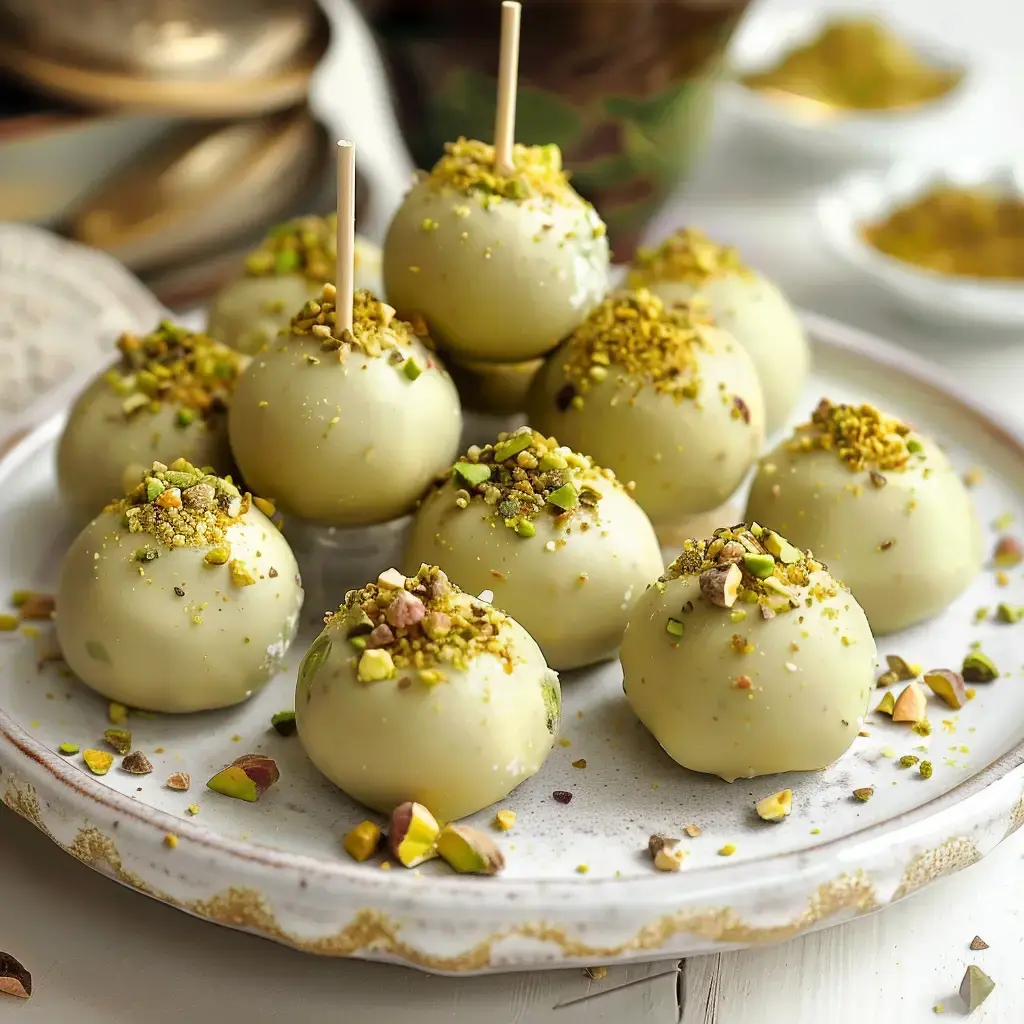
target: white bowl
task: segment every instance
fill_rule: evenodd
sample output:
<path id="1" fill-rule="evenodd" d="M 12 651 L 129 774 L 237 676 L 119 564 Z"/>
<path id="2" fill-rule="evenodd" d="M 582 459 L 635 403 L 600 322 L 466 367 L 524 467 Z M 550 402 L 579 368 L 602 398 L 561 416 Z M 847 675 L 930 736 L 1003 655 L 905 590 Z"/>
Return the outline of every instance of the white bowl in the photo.
<path id="1" fill-rule="evenodd" d="M 818 198 L 818 217 L 827 244 L 849 265 L 878 283 L 912 313 L 943 324 L 953 321 L 1015 328 L 1024 325 L 1024 282 L 945 274 L 916 266 L 878 251 L 861 237 L 859 226 L 880 219 L 937 186 L 948 185 L 972 187 L 987 186 L 999 192 L 1024 197 L 1024 166 L 1011 164 L 995 165 L 978 162 L 941 167 L 921 164 L 898 165 L 887 172 L 860 172 L 841 179 Z"/>
<path id="2" fill-rule="evenodd" d="M 932 64 L 940 68 L 964 73 L 959 83 L 946 94 L 916 106 L 891 110 L 842 112 L 810 100 L 794 98 L 792 102 L 767 96 L 733 79 L 722 84 L 721 103 L 734 115 L 775 142 L 843 161 L 886 161 L 924 148 L 940 129 L 949 130 L 952 121 L 965 123 L 986 90 L 987 79 L 969 55 L 887 17 L 884 23 Z M 865 10 L 812 9 L 766 12 L 745 18 L 733 39 L 726 58 L 731 79 L 773 68 L 790 51 L 813 40 L 828 23 L 843 17 L 865 17 Z"/>

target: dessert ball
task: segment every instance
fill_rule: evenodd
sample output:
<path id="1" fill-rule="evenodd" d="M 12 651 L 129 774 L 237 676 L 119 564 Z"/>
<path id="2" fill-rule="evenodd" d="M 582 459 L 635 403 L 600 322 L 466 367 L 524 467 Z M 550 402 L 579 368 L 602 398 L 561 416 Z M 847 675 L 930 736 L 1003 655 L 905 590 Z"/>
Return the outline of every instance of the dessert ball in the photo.
<path id="1" fill-rule="evenodd" d="M 981 531 L 967 490 L 945 455 L 932 440 L 917 433 L 911 426 L 868 405 L 835 404 L 824 398 L 807 422 L 762 460 L 750 493 L 746 515 L 760 522 L 769 522 L 828 563 L 835 574 L 850 588 L 865 611 L 876 635 L 894 632 L 937 615 L 967 588 L 982 566 Z"/>
<path id="2" fill-rule="evenodd" d="M 497 801 L 540 769 L 554 742 L 560 716 L 560 691 L 557 677 L 528 633 L 505 613 L 455 588 L 437 567 L 423 566 L 409 579 L 393 568 L 381 574 L 376 583 L 348 593 L 340 610 L 329 618 L 300 665 L 295 700 L 298 734 L 310 759 L 325 776 L 356 800 L 384 814 L 409 799 L 425 805 L 442 821 L 469 815 Z"/>
<path id="3" fill-rule="evenodd" d="M 319 294 L 324 284 L 336 279 L 337 220 L 335 213 L 324 216 L 306 216 L 283 223 L 272 230 L 257 249 L 246 257 L 241 274 L 225 286 L 213 300 L 210 308 L 208 329 L 211 336 L 240 351 L 253 354 L 271 343 L 279 332 L 287 328 L 293 313 Z M 356 237 L 354 275 L 355 287 L 381 294 L 381 256 L 379 248 L 367 240 Z"/>
<path id="4" fill-rule="evenodd" d="M 261 688 L 277 671 L 296 631 L 303 595 L 294 554 L 277 528 L 253 501 L 272 512 L 267 504 L 240 492 L 232 482 L 177 459 L 169 467 L 159 462 L 128 496 L 108 506 L 74 541 L 63 563 L 57 596 L 56 631 L 67 666 L 87 685 L 110 700 L 158 712 L 190 712 L 236 705 Z"/>
<path id="5" fill-rule="evenodd" d="M 604 225 L 594 209 L 573 190 L 562 168 L 558 146 L 514 147 L 515 171 L 507 177 L 495 172 L 494 147 L 474 140 L 447 144 L 445 156 L 409 192 L 391 224 L 383 250 L 384 282 L 389 299 L 403 315 L 422 314 L 440 348 L 465 359 L 514 363 L 535 358 L 553 349 L 603 297 L 608 287 L 609 251 Z"/>
<path id="6" fill-rule="evenodd" d="M 633 602 L 663 567 L 658 541 L 647 516 L 612 472 L 525 426 L 513 433 L 500 435 L 496 444 L 470 448 L 423 501 L 416 514 L 409 539 L 408 562 L 439 563 L 457 584 L 473 594 L 491 590 L 493 603 L 519 621 L 539 645 L 548 663 L 560 672 L 615 656 Z"/>
<path id="7" fill-rule="evenodd" d="M 431 481 L 450 464 L 460 442 L 461 416 L 457 393 L 446 371 L 409 324 L 396 318 L 394 310 L 364 291 L 356 292 L 353 331 L 340 341 L 331 335 L 335 322 L 335 288 L 326 284 L 318 300 L 308 302 L 274 344 L 254 358 L 238 383 L 228 424 L 232 450 L 247 483 L 297 517 L 325 526 L 359 526 L 386 522 L 409 512 Z"/>
<path id="8" fill-rule="evenodd" d="M 765 403 L 766 429 L 769 434 L 783 426 L 800 397 L 808 375 L 810 356 L 805 332 L 791 305 L 776 285 L 742 263 L 736 250 L 713 242 L 697 229 L 683 229 L 666 239 L 658 248 L 639 249 L 628 278 L 630 287 L 646 287 L 668 304 L 689 300 L 696 294 L 702 294 L 717 325 L 731 334 L 750 355 L 760 380 Z"/>
<path id="9" fill-rule="evenodd" d="M 533 426 L 614 471 L 621 480 L 635 482 L 635 497 L 658 529 L 669 529 L 684 517 L 721 505 L 739 485 L 759 453 L 764 431 L 763 401 L 754 366 L 746 352 L 728 333 L 714 326 L 696 303 L 668 306 L 646 290 L 609 296 L 547 361 L 532 385 L 529 408 Z"/>
<path id="10" fill-rule="evenodd" d="M 170 462 L 178 456 L 227 474 L 233 468 L 227 436 L 227 408 L 236 380 L 244 364 L 243 357 L 207 337 L 163 321 L 150 335 L 123 334 L 117 344 L 120 357 L 115 365 L 97 376 L 73 404 L 57 450 L 57 474 L 62 497 L 77 518 L 86 521 L 99 513 L 113 497 L 131 489 L 154 461 Z"/>
<path id="11" fill-rule="evenodd" d="M 874 681 L 876 647 L 864 613 L 850 592 L 808 553 L 800 551 L 774 531 L 755 525 L 717 530 L 710 540 L 691 540 L 661 578 L 643 594 L 632 611 L 621 648 L 625 695 L 642 722 L 672 758 L 688 769 L 718 775 L 727 781 L 781 772 L 822 769 L 845 753 L 860 731 Z"/>

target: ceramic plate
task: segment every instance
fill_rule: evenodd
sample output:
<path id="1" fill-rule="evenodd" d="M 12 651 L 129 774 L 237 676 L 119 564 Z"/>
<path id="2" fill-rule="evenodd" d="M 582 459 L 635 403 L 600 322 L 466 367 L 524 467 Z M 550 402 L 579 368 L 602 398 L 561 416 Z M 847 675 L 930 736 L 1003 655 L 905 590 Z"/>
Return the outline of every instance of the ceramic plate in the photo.
<path id="1" fill-rule="evenodd" d="M 0 635 L 0 796 L 70 854 L 116 880 L 195 915 L 316 953 L 397 962 L 437 972 L 466 973 L 683 956 L 778 940 L 876 910 L 982 858 L 1024 821 L 1024 696 L 1018 626 L 974 622 L 974 609 L 1001 601 L 1024 604 L 1024 577 L 1017 569 L 1003 589 L 988 570 L 941 619 L 881 643 L 881 650 L 937 667 L 959 664 L 971 641 L 979 640 L 1008 677 L 986 686 L 959 713 L 930 698 L 931 737 L 922 738 L 874 713 L 850 752 L 826 771 L 728 783 L 677 768 L 636 721 L 622 695 L 617 663 L 563 676 L 564 720 L 561 741 L 540 773 L 501 803 L 519 814 L 513 831 L 495 836 L 506 853 L 507 871 L 493 878 L 455 876 L 436 860 L 415 871 L 352 862 L 339 846 L 345 831 L 368 814 L 316 775 L 295 737 L 282 738 L 269 728 L 272 713 L 292 706 L 295 669 L 323 608 L 309 604 L 306 629 L 280 678 L 237 710 L 184 717 L 132 715 L 129 725 L 156 771 L 140 778 L 115 768 L 101 779 L 54 751 L 64 741 L 97 747 L 107 724 L 107 704 L 68 676 L 54 653 L 46 625 L 35 638 L 16 633 Z M 960 469 L 983 468 L 985 480 L 973 491 L 991 546 L 998 516 L 1024 517 L 1024 436 L 969 401 L 908 355 L 839 325 L 808 315 L 818 368 L 803 405 L 808 410 L 823 392 L 838 400 L 871 400 L 912 421 L 944 443 Z M 10 450 L 0 466 L 0 593 L 28 587 L 52 592 L 69 530 L 55 497 L 51 455 L 62 424 L 58 413 Z M 205 781 L 226 763 L 249 751 L 263 751 L 279 761 L 282 781 L 257 804 L 238 803 L 206 790 Z M 651 832 L 680 834 L 686 824 L 700 826 L 681 873 L 654 872 L 644 847 Z M 754 800 L 792 786 L 794 813 L 780 825 L 760 821 L 752 810 Z M 911 752 L 934 764 L 930 780 L 897 762 Z M 192 775 L 191 792 L 173 792 L 163 784 L 177 770 Z M 852 789 L 874 786 L 871 802 L 856 801 Z M 477 815 L 473 823 L 488 829 L 495 808 Z M 568 805 L 552 799 L 556 789 L 573 794 Z"/>

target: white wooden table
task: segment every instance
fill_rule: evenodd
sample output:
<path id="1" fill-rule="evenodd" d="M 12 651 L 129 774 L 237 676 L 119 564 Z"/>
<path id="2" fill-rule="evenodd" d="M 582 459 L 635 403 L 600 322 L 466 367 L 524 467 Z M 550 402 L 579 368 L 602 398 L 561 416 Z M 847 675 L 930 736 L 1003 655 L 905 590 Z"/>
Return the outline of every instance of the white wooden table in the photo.
<path id="1" fill-rule="evenodd" d="M 942 1004 L 945 1018 L 963 1019 L 956 990 L 967 963 L 978 963 L 997 983 L 996 993 L 971 1019 L 974 1024 L 1018 1024 L 1024 1017 L 1024 832 L 1019 833 L 984 862 L 883 913 L 782 946 L 618 969 L 593 982 L 577 970 L 470 979 L 445 979 L 378 965 L 318 960 L 200 922 L 120 887 L 69 859 L 12 814 L 0 807 L 0 948 L 19 956 L 34 974 L 35 996 L 26 1003 L 0 996 L 1 1024 L 109 1023 L 174 1024 L 365 1022 L 567 1024 L 598 1022 L 669 1024 L 920 1024 L 937 1020 L 933 1007 Z M 720 123 L 706 161 L 664 227 L 691 222 L 742 247 L 749 261 L 768 270 L 799 304 L 903 343 L 954 372 L 962 386 L 985 394 L 993 405 L 1021 416 L 1024 385 L 1024 338 L 978 331 L 946 334 L 908 320 L 877 293 L 853 281 L 817 240 L 813 211 L 814 192 L 827 180 L 823 169 L 789 162 L 741 137 L 735 125 Z M 861 6 L 891 11 L 904 21 L 945 35 L 998 65 L 1004 84 L 1002 103 L 972 137 L 948 144 L 1024 151 L 1024 5 L 1017 0 L 862 0 Z M 822 0 L 764 0 L 773 7 L 822 6 Z M 978 933 L 990 949 L 972 953 L 968 947 Z"/>

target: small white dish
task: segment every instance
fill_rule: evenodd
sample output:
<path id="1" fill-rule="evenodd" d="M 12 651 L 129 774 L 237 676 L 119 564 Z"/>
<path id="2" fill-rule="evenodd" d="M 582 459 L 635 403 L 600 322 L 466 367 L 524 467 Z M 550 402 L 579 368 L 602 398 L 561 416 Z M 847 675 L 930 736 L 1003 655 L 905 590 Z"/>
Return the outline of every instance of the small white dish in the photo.
<path id="1" fill-rule="evenodd" d="M 940 129 L 948 130 L 952 121 L 964 124 L 986 89 L 986 80 L 976 62 L 966 53 L 886 17 L 885 24 L 935 67 L 962 72 L 963 77 L 949 92 L 933 100 L 915 106 L 889 110 L 843 112 L 811 100 L 774 98 L 742 84 L 741 77 L 771 68 L 794 49 L 812 41 L 828 23 L 847 17 L 864 18 L 865 10 L 808 9 L 759 13 L 745 19 L 734 37 L 727 56 L 730 80 L 721 85 L 722 107 L 772 141 L 840 161 L 877 162 L 922 150 Z"/>
<path id="2" fill-rule="evenodd" d="M 875 281 L 914 314 L 944 324 L 950 321 L 1005 327 L 1024 327 L 1024 281 L 1006 280 L 944 274 L 887 255 L 874 248 L 861 236 L 860 226 L 879 219 L 938 186 L 985 187 L 1001 193 L 1024 197 L 1024 166 L 1011 164 L 995 165 L 976 162 L 943 167 L 916 164 L 898 165 L 887 172 L 859 172 L 840 180 L 818 198 L 818 217 L 827 244 L 850 266 Z"/>

